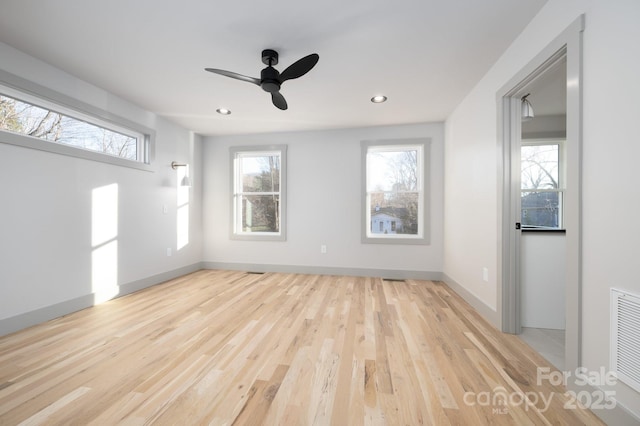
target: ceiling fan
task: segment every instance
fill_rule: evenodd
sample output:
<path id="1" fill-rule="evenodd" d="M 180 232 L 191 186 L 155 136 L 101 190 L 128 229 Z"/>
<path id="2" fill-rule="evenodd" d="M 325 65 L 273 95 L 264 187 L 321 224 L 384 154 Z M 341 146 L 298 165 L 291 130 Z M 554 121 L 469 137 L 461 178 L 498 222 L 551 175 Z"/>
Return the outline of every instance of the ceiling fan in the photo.
<path id="1" fill-rule="evenodd" d="M 265 91 L 271 93 L 273 105 L 282 110 L 286 110 L 288 107 L 286 100 L 280 92 L 280 88 L 283 82 L 303 76 L 315 66 L 319 59 L 319 55 L 314 53 L 306 56 L 293 63 L 281 73 L 276 70 L 273 66 L 278 64 L 278 52 L 270 49 L 262 50 L 262 61 L 267 67 L 262 70 L 260 79 L 243 75 L 234 72 L 212 68 L 205 68 L 205 70 L 214 73 L 255 84 L 259 86 Z"/>

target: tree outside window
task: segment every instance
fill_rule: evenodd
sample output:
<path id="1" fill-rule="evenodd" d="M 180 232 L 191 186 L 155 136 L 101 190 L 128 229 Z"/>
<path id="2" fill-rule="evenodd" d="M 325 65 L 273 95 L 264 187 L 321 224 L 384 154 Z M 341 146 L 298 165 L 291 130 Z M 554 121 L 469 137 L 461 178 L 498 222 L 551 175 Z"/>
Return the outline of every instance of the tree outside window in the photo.
<path id="1" fill-rule="evenodd" d="M 363 242 L 379 242 L 421 244 L 427 244 L 427 227 L 425 197 L 425 167 L 427 155 L 427 145 L 424 140 L 400 140 L 402 141 L 363 142 L 365 197 L 365 213 L 366 229 L 363 235 Z"/>
<path id="2" fill-rule="evenodd" d="M 86 121 L 54 110 L 42 105 L 37 105 L 2 94 L 0 94 L 0 130 L 7 131 L 51 142 L 96 152 L 135 161 L 143 161 L 143 157 L 140 153 L 142 148 L 142 135 L 125 134 L 126 130 L 122 132 Z"/>
<path id="3" fill-rule="evenodd" d="M 533 142 L 529 144 L 522 143 L 521 152 L 521 221 L 523 227 L 538 228 L 562 228 L 562 211 L 563 191 L 561 183 L 562 175 L 562 142 Z"/>
<path id="4" fill-rule="evenodd" d="M 271 239 L 284 239 L 283 229 L 284 167 L 285 163 L 284 148 L 257 151 L 257 150 L 232 149 L 234 176 L 233 174 L 234 188 L 233 194 L 234 200 L 234 213 L 233 232 L 235 237 L 275 237 Z"/>

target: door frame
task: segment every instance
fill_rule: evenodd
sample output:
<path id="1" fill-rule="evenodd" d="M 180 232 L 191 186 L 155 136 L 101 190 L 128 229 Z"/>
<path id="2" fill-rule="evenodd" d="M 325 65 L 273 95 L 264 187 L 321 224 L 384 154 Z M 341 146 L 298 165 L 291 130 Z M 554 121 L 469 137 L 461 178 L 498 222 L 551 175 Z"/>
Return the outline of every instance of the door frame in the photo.
<path id="1" fill-rule="evenodd" d="M 565 369 L 571 371 L 579 367 L 581 362 L 581 300 L 582 246 L 581 212 L 582 138 L 582 39 L 585 23 L 584 15 L 581 15 L 500 89 L 497 94 L 498 140 L 498 179 L 499 183 L 498 230 L 499 235 L 498 256 L 498 308 L 503 333 L 519 334 L 521 329 L 520 248 L 521 231 L 514 225 L 520 222 L 520 188 L 521 98 L 525 87 L 566 56 L 567 76 L 566 154 L 566 182 L 564 200 L 564 222 L 566 230 L 566 291 Z"/>

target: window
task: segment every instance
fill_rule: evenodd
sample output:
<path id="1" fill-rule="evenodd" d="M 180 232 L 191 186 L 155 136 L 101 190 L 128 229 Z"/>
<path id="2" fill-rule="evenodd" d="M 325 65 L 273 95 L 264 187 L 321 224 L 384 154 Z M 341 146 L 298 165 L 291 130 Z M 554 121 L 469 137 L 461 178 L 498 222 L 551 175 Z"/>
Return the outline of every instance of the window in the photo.
<path id="1" fill-rule="evenodd" d="M 143 127 L 100 110 L 7 73 L 1 71 L 0 80 L 7 84 L 0 84 L 0 142 L 7 143 L 67 155 L 149 170 L 152 147 L 152 131 Z"/>
<path id="2" fill-rule="evenodd" d="M 563 178 L 562 161 L 563 141 L 523 141 L 521 149 L 521 220 L 523 228 L 563 229 Z"/>
<path id="3" fill-rule="evenodd" d="M 428 189 L 427 180 L 428 150 L 429 144 L 428 140 L 409 139 L 409 140 L 362 142 L 364 197 L 364 224 L 362 234 L 362 242 L 370 243 L 428 244 Z"/>
<path id="4" fill-rule="evenodd" d="M 278 240 L 282 241 L 286 239 L 285 226 L 286 202 L 286 146 L 275 146 L 273 147 L 247 147 L 231 148 L 231 152 L 233 176 L 233 209 L 232 238 L 237 239 L 264 240 Z"/>

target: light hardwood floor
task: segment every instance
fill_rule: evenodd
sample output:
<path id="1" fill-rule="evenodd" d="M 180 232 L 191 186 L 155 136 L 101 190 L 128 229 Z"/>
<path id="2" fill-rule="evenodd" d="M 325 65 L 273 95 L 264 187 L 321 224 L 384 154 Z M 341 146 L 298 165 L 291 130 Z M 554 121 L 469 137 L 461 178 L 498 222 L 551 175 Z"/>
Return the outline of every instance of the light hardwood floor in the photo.
<path id="1" fill-rule="evenodd" d="M 565 330 L 547 329 L 534 328 L 526 327 L 522 327 L 522 332 L 518 337 L 535 350 L 557 369 L 561 371 L 565 370 L 565 362 L 564 358 L 565 352 Z"/>
<path id="2" fill-rule="evenodd" d="M 589 410 L 563 409 L 565 389 L 536 382 L 536 366 L 551 366 L 517 337 L 498 332 L 441 282 L 417 281 L 396 282 L 370 278 L 267 273 L 260 275 L 231 271 L 205 270 L 0 338 L 0 424 L 129 424 L 357 425 L 361 424 L 420 425 L 513 425 L 602 424 Z M 547 410 L 542 399 L 552 398 Z"/>

